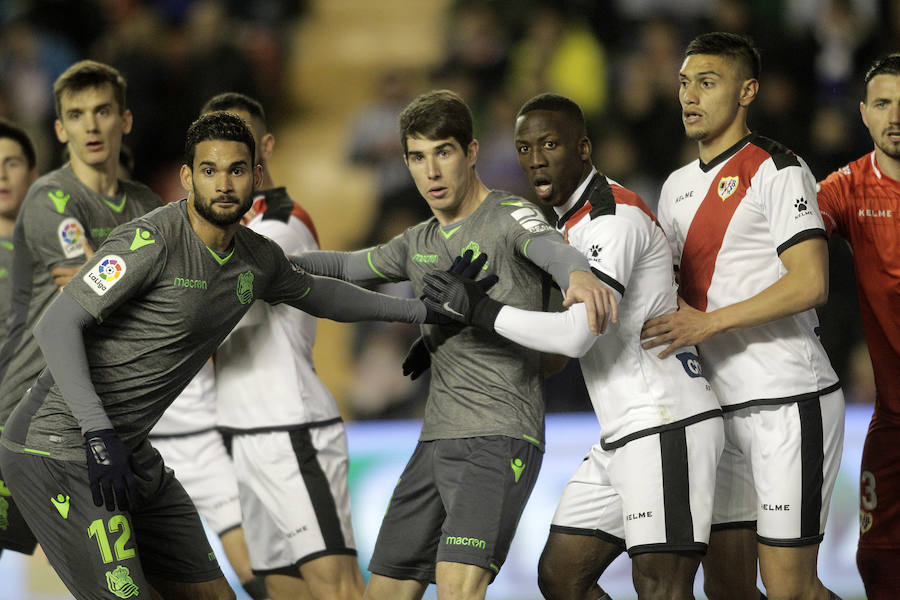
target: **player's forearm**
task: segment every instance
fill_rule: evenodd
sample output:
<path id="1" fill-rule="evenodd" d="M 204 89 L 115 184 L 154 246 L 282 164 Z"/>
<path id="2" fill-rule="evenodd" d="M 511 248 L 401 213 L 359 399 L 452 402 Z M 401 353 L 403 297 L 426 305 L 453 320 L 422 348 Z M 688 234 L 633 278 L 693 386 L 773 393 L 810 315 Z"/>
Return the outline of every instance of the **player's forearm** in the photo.
<path id="1" fill-rule="evenodd" d="M 805 241 L 806 248 L 798 248 L 799 252 L 791 258 L 788 272 L 772 285 L 753 297 L 738 303 L 712 311 L 709 314 L 716 332 L 732 331 L 761 325 L 823 305 L 828 297 L 828 263 L 827 246 L 823 237 Z M 785 250 L 785 255 L 795 249 Z"/>
<path id="2" fill-rule="evenodd" d="M 420 300 L 400 298 L 370 291 L 337 279 L 313 276 L 309 291 L 302 299 L 288 303 L 315 316 L 341 322 L 354 322 L 367 320 L 412 323 L 424 323 L 426 316 L 426 308 Z"/>
<path id="3" fill-rule="evenodd" d="M 592 346 L 598 338 L 589 329 L 587 315 L 584 304 L 576 304 L 567 311 L 554 313 L 524 310 L 509 306 L 505 306 L 500 310 L 494 323 L 494 330 L 500 335 L 525 347 L 543 352 L 562 355 L 575 358 L 583 356 Z"/>
<path id="4" fill-rule="evenodd" d="M 540 236 L 532 239 L 525 249 L 525 256 L 537 266 L 552 276 L 561 289 L 565 290 L 569 288 L 569 276 L 574 271 L 582 271 L 591 272 L 587 259 L 576 249 L 558 238 L 546 236 Z"/>
<path id="5" fill-rule="evenodd" d="M 288 257 L 292 263 L 298 266 L 308 273 L 358 283 L 377 282 L 382 279 L 370 268 L 366 251 L 343 252 L 333 251 L 310 251 Z"/>
<path id="6" fill-rule="evenodd" d="M 48 367 L 67 404 L 78 421 L 83 433 L 96 430 L 109 429 L 113 427 L 91 382 L 89 365 L 84 344 L 83 331 L 93 321 L 93 317 L 70 296 L 64 292 L 56 297 L 35 327 L 34 334 L 46 359 Z"/>

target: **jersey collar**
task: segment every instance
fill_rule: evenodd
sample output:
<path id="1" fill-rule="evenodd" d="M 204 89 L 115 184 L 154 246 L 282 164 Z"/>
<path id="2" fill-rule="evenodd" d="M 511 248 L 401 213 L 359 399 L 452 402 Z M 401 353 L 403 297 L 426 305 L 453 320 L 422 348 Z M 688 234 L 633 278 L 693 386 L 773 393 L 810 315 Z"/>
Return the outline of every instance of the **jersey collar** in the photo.
<path id="1" fill-rule="evenodd" d="M 756 136 L 756 134 L 752 132 L 741 139 L 733 145 L 721 153 L 708 163 L 704 163 L 698 159 L 699 167 L 704 173 L 708 172 L 735 154 Z"/>
<path id="2" fill-rule="evenodd" d="M 565 203 L 559 206 L 554 206 L 553 208 L 558 217 L 557 222 L 557 228 L 563 227 L 567 220 L 573 216 L 588 200 L 589 194 L 585 193 L 593 181 L 599 174 L 595 167 L 592 166 L 592 169 L 588 176 L 582 181 Z"/>

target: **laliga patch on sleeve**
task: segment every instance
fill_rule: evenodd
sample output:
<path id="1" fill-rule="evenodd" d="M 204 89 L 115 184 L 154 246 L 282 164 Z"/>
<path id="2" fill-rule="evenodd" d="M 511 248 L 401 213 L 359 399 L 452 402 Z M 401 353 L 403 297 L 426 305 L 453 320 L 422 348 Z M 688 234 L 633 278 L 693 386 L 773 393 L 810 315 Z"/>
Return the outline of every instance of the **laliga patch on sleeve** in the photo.
<path id="1" fill-rule="evenodd" d="M 101 296 L 105 294 L 111 287 L 121 280 L 126 272 L 126 265 L 124 260 L 120 257 L 116 255 L 107 255 L 100 260 L 96 265 L 85 274 L 83 281 L 97 294 Z"/>
<path id="2" fill-rule="evenodd" d="M 553 229 L 539 212 L 532 208 L 528 207 L 523 207 L 516 210 L 511 213 L 512 217 L 525 229 L 531 233 L 537 234 L 546 231 L 552 231 Z"/>
<path id="3" fill-rule="evenodd" d="M 84 250 L 82 243 L 85 238 L 84 228 L 76 218 L 66 218 L 58 225 L 58 237 L 62 251 L 65 257 L 68 258 L 84 255 Z"/>

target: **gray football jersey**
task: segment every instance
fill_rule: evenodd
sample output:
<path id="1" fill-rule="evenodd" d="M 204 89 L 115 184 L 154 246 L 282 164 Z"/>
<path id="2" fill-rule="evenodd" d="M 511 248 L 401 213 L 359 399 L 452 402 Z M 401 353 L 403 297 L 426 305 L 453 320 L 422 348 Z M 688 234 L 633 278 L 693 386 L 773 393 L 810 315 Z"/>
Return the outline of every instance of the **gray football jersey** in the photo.
<path id="1" fill-rule="evenodd" d="M 501 435 L 528 440 L 543 448 L 545 410 L 541 394 L 542 378 L 540 353 L 522 347 L 494 333 L 455 325 L 422 325 L 423 336 L 432 355 L 431 382 L 420 440 L 444 439 L 490 435 Z M 476 255 L 484 252 L 489 256 L 484 275 L 497 274 L 500 280 L 489 292 L 490 296 L 506 304 L 528 310 L 546 310 L 551 278 L 527 258 L 527 249 L 531 240 L 539 236 L 555 238 L 564 243 L 560 236 L 548 223 L 538 208 L 529 202 L 506 192 L 492 191 L 480 206 L 463 221 L 442 228 L 435 217 L 410 228 L 387 243 L 369 250 L 369 264 L 378 277 L 393 281 L 410 279 L 417 295 L 422 293 L 424 275 L 436 269 L 447 270 L 455 258 L 471 248 Z"/>
<path id="2" fill-rule="evenodd" d="M 0 341 L 6 336 L 6 320 L 9 310 L 11 291 L 11 275 L 14 247 L 12 238 L 4 236 L 0 238 Z"/>
<path id="3" fill-rule="evenodd" d="M 109 418 L 122 440 L 132 448 L 138 447 L 169 404 L 179 394 L 257 298 L 274 304 L 301 298 L 310 288 L 310 275 L 294 268 L 276 243 L 244 227 L 237 231 L 231 251 L 224 257 L 209 249 L 191 228 L 183 199 L 117 228 L 64 289 L 98 321 L 83 332 L 91 380 Z M 84 460 L 83 436 L 78 422 L 46 370 L 4 431 L 4 440 L 66 460 Z"/>
<path id="4" fill-rule="evenodd" d="M 49 273 L 58 266 L 77 266 L 85 262 L 82 240 L 87 239 L 93 248 L 98 248 L 114 228 L 163 205 L 157 195 L 143 184 L 120 179 L 118 193 L 110 197 L 87 188 L 75 175 L 68 164 L 39 178 L 30 188 L 19 213 L 14 234 L 15 262 L 11 272 L 12 288 L 9 328 L 0 353 L 0 425 L 4 424 L 12 410 L 46 364 L 39 347 L 32 334 L 33 327 L 58 290 Z"/>

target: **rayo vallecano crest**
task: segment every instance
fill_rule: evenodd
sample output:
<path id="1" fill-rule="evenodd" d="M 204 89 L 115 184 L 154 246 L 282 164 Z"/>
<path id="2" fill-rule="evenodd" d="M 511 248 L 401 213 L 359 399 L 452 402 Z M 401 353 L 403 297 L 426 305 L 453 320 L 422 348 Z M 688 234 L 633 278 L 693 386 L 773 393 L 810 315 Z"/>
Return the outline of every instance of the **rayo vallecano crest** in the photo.
<path id="1" fill-rule="evenodd" d="M 717 188 L 717 192 L 722 201 L 726 200 L 737 190 L 739 183 L 739 176 L 725 176 L 719 182 Z"/>

